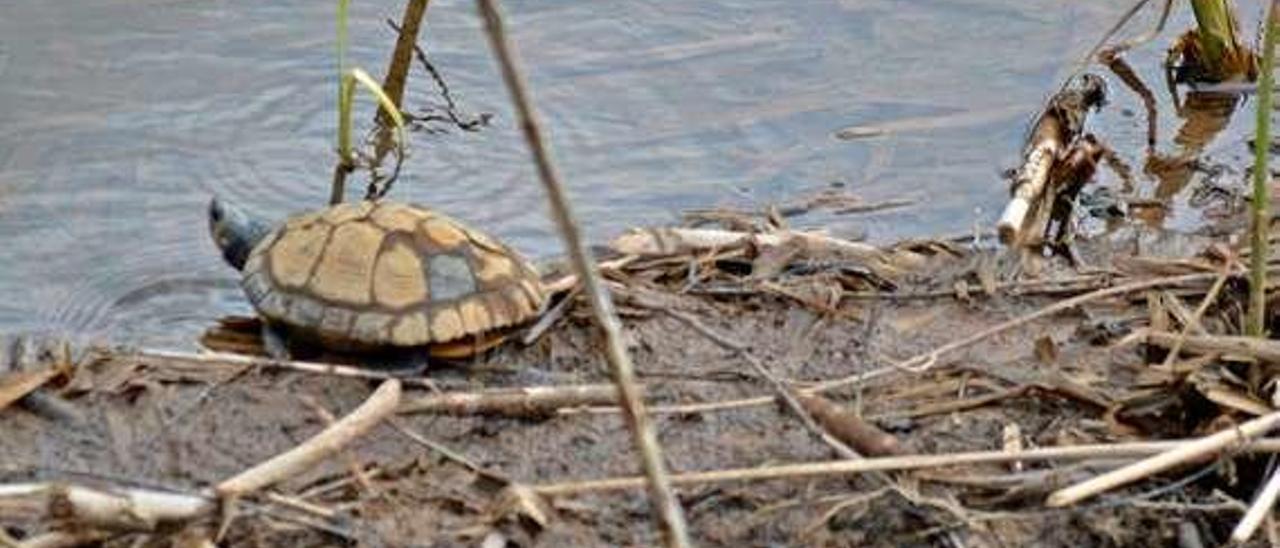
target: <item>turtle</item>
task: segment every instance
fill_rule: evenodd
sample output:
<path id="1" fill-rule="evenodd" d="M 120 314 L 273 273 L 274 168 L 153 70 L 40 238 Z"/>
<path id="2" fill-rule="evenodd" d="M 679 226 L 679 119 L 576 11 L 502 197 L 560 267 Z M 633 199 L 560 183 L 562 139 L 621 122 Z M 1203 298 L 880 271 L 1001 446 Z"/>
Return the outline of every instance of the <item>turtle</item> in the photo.
<path id="1" fill-rule="evenodd" d="M 263 345 L 271 357 L 288 358 L 299 348 L 316 348 L 344 353 L 406 353 L 420 357 L 425 349 L 431 357 L 463 358 L 502 342 L 501 333 L 538 316 L 547 298 L 537 270 L 520 254 L 486 234 L 440 212 L 418 205 L 385 200 L 342 203 L 293 215 L 275 227 L 235 205 L 213 197 L 209 207 L 210 232 L 225 261 L 241 272 L 240 286 L 262 319 Z"/>

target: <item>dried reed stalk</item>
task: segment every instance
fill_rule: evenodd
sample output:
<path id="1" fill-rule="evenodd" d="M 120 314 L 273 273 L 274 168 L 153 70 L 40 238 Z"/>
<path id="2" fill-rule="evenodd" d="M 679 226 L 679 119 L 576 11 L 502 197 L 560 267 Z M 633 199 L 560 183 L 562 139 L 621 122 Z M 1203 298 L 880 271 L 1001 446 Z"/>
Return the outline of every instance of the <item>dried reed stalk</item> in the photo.
<path id="1" fill-rule="evenodd" d="M 634 438 L 649 485 L 655 512 L 668 546 L 690 546 L 682 510 L 672 490 L 655 431 L 649 420 L 635 377 L 630 359 L 621 341 L 620 324 L 609 295 L 604 289 L 594 261 L 584 242 L 555 167 L 545 144 L 539 122 L 512 47 L 507 37 L 503 17 L 494 0 L 477 0 L 491 46 L 501 68 L 503 78 L 511 94 L 520 124 L 531 151 L 541 181 L 547 193 L 553 216 L 587 296 L 597 323 L 603 331 L 606 342 L 606 355 L 623 404 L 624 416 Z"/>

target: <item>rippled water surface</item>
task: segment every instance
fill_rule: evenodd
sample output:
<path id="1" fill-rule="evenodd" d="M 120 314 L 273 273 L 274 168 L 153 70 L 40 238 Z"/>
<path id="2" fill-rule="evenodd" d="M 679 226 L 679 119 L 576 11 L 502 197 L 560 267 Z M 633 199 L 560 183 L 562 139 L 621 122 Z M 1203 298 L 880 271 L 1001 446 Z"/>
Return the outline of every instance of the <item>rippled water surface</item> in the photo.
<path id="1" fill-rule="evenodd" d="M 1077 2 L 1066 0 L 704 0 L 699 1 L 521 0 L 506 3 L 513 32 L 577 208 L 594 240 L 602 241 L 630 226 L 672 222 L 683 209 L 721 205 L 750 206 L 794 198 L 837 184 L 871 201 L 906 197 L 918 202 L 909 208 L 863 216 L 799 219 L 878 240 L 961 232 L 995 217 L 1006 193 L 997 173 L 1012 164 L 1028 117 L 1127 2 Z M 189 347 L 197 334 L 223 314 L 249 312 L 232 270 L 222 264 L 206 234 L 205 204 L 214 193 L 250 204 L 259 214 L 277 217 L 325 203 L 333 161 L 334 91 L 333 1 L 246 2 L 130 0 L 0 1 L 0 331 L 65 331 L 146 345 Z M 537 258 L 559 255 L 558 244 L 470 1 L 435 0 L 430 9 L 423 39 L 465 111 L 494 113 L 493 125 L 479 132 L 416 133 L 395 197 L 427 203 L 487 229 Z M 357 2 L 352 23 L 352 62 L 380 75 L 394 37 L 382 20 L 400 16 L 396 2 Z M 848 125 L 923 119 L 899 133 L 872 139 L 840 142 L 833 132 Z M 436 99 L 428 80 L 415 73 L 409 106 Z M 1135 134 L 1138 123 L 1116 117 L 1115 130 Z M 1138 63 L 1164 55 L 1158 47 L 1132 56 Z"/>

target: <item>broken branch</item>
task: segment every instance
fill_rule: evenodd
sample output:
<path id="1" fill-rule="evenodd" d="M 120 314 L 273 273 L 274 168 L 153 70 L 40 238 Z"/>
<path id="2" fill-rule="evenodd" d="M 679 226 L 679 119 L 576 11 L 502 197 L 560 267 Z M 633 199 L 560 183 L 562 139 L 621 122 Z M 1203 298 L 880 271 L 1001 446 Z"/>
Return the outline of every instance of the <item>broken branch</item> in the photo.
<path id="1" fill-rule="evenodd" d="M 1079 85 L 1059 92 L 1050 101 L 1038 118 L 1025 145 L 1022 164 L 1016 173 L 1011 190 L 1012 198 L 1005 208 L 997 225 L 1001 241 L 1009 245 L 1018 240 L 1029 212 L 1036 207 L 1048 207 L 1040 203 L 1050 182 L 1050 177 L 1056 164 L 1066 158 L 1070 145 L 1081 135 L 1088 112 L 1102 103 L 1105 95 L 1105 86 L 1099 77 L 1088 74 L 1081 76 Z"/>
<path id="2" fill-rule="evenodd" d="M 1176 466 L 1228 448 L 1234 444 L 1245 444 L 1252 438 L 1260 436 L 1280 424 L 1280 412 L 1275 412 L 1249 421 L 1240 425 L 1194 441 L 1189 442 L 1141 461 L 1058 491 L 1050 495 L 1046 503 L 1050 507 L 1066 506 L 1115 488 L 1150 476 Z"/>
<path id="3" fill-rule="evenodd" d="M 386 380 L 367 400 L 349 414 L 301 444 L 218 484 L 215 491 L 224 498 L 237 497 L 250 493 L 288 478 L 305 470 L 336 453 L 352 441 L 362 436 L 380 423 L 395 411 L 399 403 L 401 388 L 399 380 Z"/>

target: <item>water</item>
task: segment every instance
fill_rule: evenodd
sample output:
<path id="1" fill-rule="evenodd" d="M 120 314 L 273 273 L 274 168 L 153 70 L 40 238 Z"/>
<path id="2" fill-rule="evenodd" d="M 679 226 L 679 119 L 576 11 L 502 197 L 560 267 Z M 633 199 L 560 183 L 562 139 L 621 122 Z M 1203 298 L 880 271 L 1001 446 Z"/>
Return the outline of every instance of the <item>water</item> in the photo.
<path id="1" fill-rule="evenodd" d="M 1073 63 L 1126 6 L 1058 0 L 828 0 L 705 0 L 701 2 L 564 0 L 556 2 L 507 1 L 510 23 L 578 212 L 593 240 L 601 242 L 630 226 L 670 223 L 685 209 L 721 205 L 756 206 L 805 195 L 837 183 L 870 201 L 907 197 L 919 202 L 910 208 L 861 216 L 796 220 L 866 234 L 874 241 L 961 232 L 994 220 L 1007 192 L 997 174 L 1014 162 L 1027 120 Z M 289 1 L 262 3 L 95 0 L 64 2 L 0 0 L 0 272 L 0 332 L 59 331 L 153 346 L 192 347 L 194 338 L 220 316 L 251 311 L 207 237 L 205 204 L 215 192 L 274 218 L 325 203 L 333 160 L 334 97 L 333 2 Z M 426 203 L 479 225 L 537 258 L 559 255 L 558 242 L 470 1 L 435 0 L 429 10 L 424 43 L 465 111 L 494 113 L 494 125 L 477 133 L 417 134 L 394 197 Z M 380 75 L 395 37 L 382 20 L 400 17 L 397 3 L 357 2 L 353 9 L 351 62 Z M 832 136 L 841 127 L 921 117 L 951 120 L 872 139 L 841 141 Z M 414 73 L 408 106 L 437 98 L 427 78 Z M 1164 54 L 1155 44 L 1130 58 L 1147 65 Z M 1139 122 L 1112 116 L 1118 133 L 1135 133 Z M 368 122 L 368 101 L 356 120 Z"/>

